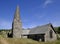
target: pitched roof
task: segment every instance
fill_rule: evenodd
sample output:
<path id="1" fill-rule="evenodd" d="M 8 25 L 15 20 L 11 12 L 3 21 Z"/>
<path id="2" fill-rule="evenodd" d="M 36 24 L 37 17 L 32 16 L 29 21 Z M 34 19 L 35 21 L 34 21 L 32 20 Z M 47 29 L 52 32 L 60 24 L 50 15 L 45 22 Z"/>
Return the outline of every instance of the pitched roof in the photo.
<path id="1" fill-rule="evenodd" d="M 29 33 L 30 34 L 44 34 L 47 30 L 48 32 L 48 30 L 51 25 L 50 23 L 42 26 L 38 26 L 34 28 L 31 29 Z"/>
<path id="2" fill-rule="evenodd" d="M 48 32 L 49 28 L 50 27 L 52 27 L 50 28 L 54 30 L 55 33 L 55 31 L 51 23 L 48 24 L 44 25 L 35 27 L 33 28 L 23 30 L 23 31 L 22 35 L 26 35 L 33 34 L 45 34 L 47 30 Z"/>

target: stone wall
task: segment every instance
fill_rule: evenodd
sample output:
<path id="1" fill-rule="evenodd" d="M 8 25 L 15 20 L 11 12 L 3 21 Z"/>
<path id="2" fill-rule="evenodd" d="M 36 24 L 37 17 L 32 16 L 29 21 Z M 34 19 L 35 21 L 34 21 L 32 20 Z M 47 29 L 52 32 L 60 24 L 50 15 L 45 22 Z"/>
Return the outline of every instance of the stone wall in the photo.
<path id="1" fill-rule="evenodd" d="M 53 41 L 57 40 L 57 38 L 56 34 L 50 26 L 48 30 L 45 34 L 45 41 Z M 52 30 L 53 31 L 52 36 L 54 37 L 50 38 L 50 32 L 49 34 L 50 30 Z"/>

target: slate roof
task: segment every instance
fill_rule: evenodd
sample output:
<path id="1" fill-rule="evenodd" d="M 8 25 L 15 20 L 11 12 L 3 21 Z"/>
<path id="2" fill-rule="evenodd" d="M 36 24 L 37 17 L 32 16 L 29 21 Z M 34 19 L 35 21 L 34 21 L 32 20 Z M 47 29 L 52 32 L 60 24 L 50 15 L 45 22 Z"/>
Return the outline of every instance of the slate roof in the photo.
<path id="1" fill-rule="evenodd" d="M 47 31 L 48 31 L 49 28 L 51 24 L 45 24 L 47 25 L 38 26 L 34 28 L 31 29 L 29 33 L 30 34 L 43 34 Z"/>
<path id="2" fill-rule="evenodd" d="M 48 31 L 50 26 L 51 27 L 54 30 L 52 27 L 53 27 L 51 23 L 45 25 L 39 26 L 33 28 L 25 30 L 24 33 L 25 35 L 29 35 L 29 34 L 45 34 L 47 30 Z M 52 27 L 51 27 L 52 26 Z"/>

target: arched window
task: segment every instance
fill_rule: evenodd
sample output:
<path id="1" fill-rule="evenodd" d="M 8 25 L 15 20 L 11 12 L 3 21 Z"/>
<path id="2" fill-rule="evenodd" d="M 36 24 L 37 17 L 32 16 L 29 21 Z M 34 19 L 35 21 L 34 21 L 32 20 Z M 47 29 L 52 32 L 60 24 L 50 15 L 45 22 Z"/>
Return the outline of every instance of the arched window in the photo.
<path id="1" fill-rule="evenodd" d="M 51 29 L 49 33 L 50 33 L 50 38 L 53 38 L 53 31 Z"/>

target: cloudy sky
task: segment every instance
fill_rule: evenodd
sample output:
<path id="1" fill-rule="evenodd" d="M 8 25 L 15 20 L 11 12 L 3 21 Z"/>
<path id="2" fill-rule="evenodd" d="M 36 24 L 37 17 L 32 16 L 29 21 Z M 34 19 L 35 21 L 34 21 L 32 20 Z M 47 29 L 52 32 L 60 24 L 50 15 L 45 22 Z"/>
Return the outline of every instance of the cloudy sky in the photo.
<path id="1" fill-rule="evenodd" d="M 20 7 L 20 16 L 22 23 L 22 27 L 25 28 L 29 28 L 34 27 L 40 25 L 40 26 L 43 25 L 50 23 L 53 23 L 51 24 L 55 27 L 56 26 L 60 26 L 60 0 L 0 0 L 0 29 L 8 29 L 12 28 L 12 23 L 15 11 L 17 5 L 21 6 Z"/>

